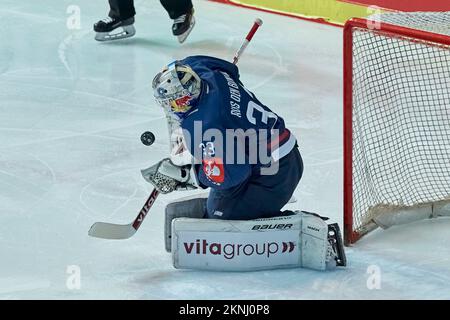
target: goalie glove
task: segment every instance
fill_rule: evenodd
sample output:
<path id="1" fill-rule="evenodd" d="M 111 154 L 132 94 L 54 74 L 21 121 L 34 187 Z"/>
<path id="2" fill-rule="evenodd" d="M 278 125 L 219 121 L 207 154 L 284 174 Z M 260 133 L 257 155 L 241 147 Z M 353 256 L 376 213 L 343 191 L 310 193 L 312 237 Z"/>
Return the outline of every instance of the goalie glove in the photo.
<path id="1" fill-rule="evenodd" d="M 141 171 L 141 173 L 145 180 L 153 185 L 161 193 L 166 194 L 175 191 L 181 191 L 197 189 L 199 186 L 196 177 L 196 173 L 191 165 L 178 166 L 172 163 L 171 159 L 166 158 L 154 165 Z"/>

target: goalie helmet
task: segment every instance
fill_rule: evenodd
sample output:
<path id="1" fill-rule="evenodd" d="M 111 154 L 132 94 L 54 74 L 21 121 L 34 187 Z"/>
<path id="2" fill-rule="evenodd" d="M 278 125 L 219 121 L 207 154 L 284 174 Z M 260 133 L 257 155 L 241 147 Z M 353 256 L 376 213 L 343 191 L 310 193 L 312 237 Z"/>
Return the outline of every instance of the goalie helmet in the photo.
<path id="1" fill-rule="evenodd" d="M 182 120 L 191 109 L 197 105 L 198 99 L 201 89 L 201 80 L 197 74 L 187 65 L 183 65 L 176 61 L 163 68 L 165 69 L 163 71 L 158 73 L 153 80 L 152 87 L 155 99 L 160 106 L 167 112 L 178 120 Z"/>

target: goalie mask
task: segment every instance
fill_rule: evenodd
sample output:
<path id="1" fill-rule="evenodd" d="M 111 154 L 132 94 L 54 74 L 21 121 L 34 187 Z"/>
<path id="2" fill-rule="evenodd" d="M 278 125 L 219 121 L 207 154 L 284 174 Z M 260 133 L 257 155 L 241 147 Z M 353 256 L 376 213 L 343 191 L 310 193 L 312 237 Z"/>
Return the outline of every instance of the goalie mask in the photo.
<path id="1" fill-rule="evenodd" d="M 171 115 L 174 115 L 178 120 L 182 120 L 192 108 L 196 106 L 197 104 L 201 89 L 201 80 L 195 72 L 187 65 L 181 65 L 177 60 L 164 68 L 164 70 L 156 75 L 153 81 L 152 86 L 155 99 L 160 106 Z"/>

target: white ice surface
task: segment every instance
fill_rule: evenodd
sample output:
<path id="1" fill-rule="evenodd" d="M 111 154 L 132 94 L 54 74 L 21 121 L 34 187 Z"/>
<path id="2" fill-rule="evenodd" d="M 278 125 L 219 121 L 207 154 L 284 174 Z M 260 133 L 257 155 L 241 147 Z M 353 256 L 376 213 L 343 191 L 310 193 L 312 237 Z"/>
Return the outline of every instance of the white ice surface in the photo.
<path id="1" fill-rule="evenodd" d="M 161 196 L 137 234 L 127 241 L 107 241 L 88 237 L 87 231 L 94 221 L 130 223 L 152 189 L 141 178 L 139 170 L 167 155 L 167 135 L 162 113 L 153 102 L 150 89 L 151 80 L 164 64 L 174 59 L 196 54 L 207 54 L 230 60 L 256 16 L 265 21 L 240 62 L 242 80 L 265 103 L 286 119 L 288 125 L 298 138 L 305 163 L 305 175 L 295 195 L 299 201 L 295 207 L 327 215 L 342 224 L 342 29 L 220 4 L 195 0 L 197 25 L 185 44 L 179 45 L 170 32 L 171 20 L 157 1 L 137 1 L 137 37 L 111 43 L 94 42 L 92 23 L 106 16 L 107 1 L 69 0 L 2 0 L 0 4 L 1 37 L 0 46 L 0 299 L 354 299 L 432 299 L 450 299 L 450 219 L 424 221 L 371 234 L 347 251 L 349 267 L 332 272 L 320 272 L 298 269 L 240 273 L 199 272 L 174 270 L 163 243 L 163 209 L 165 204 L 178 195 Z M 72 291 L 67 288 L 67 267 L 78 265 L 81 271 L 81 289 Z M 69 5 L 78 5 L 81 10 L 81 30 L 71 30 L 66 27 Z M 373 266 L 379 267 L 381 288 L 370 290 L 367 284 Z M 158 137 L 151 148 L 141 145 L 139 138 L 144 130 L 152 130 Z"/>

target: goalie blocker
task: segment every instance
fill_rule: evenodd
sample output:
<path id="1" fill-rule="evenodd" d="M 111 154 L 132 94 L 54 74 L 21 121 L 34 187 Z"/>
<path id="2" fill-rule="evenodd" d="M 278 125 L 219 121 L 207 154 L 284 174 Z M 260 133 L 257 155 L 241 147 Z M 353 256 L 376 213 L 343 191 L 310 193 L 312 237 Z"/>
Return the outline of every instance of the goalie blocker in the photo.
<path id="1" fill-rule="evenodd" d="M 302 267 L 317 270 L 325 270 L 346 265 L 346 260 L 338 224 L 328 225 L 321 216 L 306 212 L 296 212 L 291 215 L 271 218 L 244 221 L 240 220 L 227 220 L 201 219 L 197 210 L 197 218 L 173 218 L 177 215 L 170 206 L 166 213 L 166 251 L 172 251 L 172 258 L 174 267 L 180 269 L 193 269 L 223 271 L 250 271 L 268 269 Z M 192 199 L 182 203 L 197 209 L 202 208 L 201 199 Z"/>

